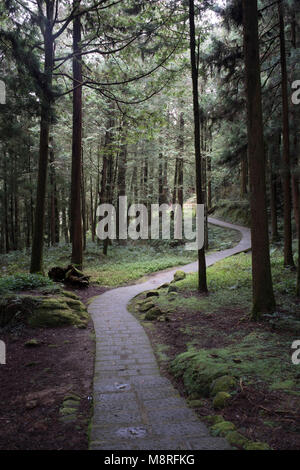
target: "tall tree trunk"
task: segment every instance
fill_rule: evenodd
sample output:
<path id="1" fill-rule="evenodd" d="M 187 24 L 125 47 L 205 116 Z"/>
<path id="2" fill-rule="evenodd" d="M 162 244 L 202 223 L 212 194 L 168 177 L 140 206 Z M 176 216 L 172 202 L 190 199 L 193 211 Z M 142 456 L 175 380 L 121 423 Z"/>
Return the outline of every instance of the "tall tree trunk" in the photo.
<path id="1" fill-rule="evenodd" d="M 174 181 L 173 186 L 172 203 L 173 205 L 176 204 L 177 200 L 178 184 L 178 170 L 179 160 L 177 155 L 176 157 L 175 166 Z"/>
<path id="2" fill-rule="evenodd" d="M 101 182 L 101 189 L 99 195 L 99 204 L 104 204 L 110 202 L 110 190 L 112 171 L 112 129 L 114 126 L 114 118 L 110 115 L 107 122 L 107 128 L 105 136 L 103 159 L 102 173 Z M 103 240 L 103 254 L 107 255 L 109 241 L 107 237 L 107 239 Z M 113 111 L 111 108 L 111 112 Z"/>
<path id="3" fill-rule="evenodd" d="M 93 243 L 95 241 L 94 222 L 94 203 L 93 184 L 93 180 L 91 174 L 90 176 L 90 223 L 92 239 Z"/>
<path id="4" fill-rule="evenodd" d="M 21 249 L 20 248 L 20 244 L 21 230 L 19 216 L 19 203 L 18 178 L 17 161 L 17 157 L 18 156 L 14 155 L 13 179 L 14 189 L 14 218 L 15 222 L 14 226 L 15 230 L 15 250 Z"/>
<path id="5" fill-rule="evenodd" d="M 208 210 L 211 209 L 212 205 L 212 172 L 211 159 L 211 155 L 207 156 L 207 208 Z M 210 152 L 211 150 L 211 145 L 210 147 Z"/>
<path id="6" fill-rule="evenodd" d="M 81 20 L 79 15 L 74 18 L 73 23 L 73 85 L 74 89 L 73 94 L 73 121 L 72 144 L 72 163 L 71 186 L 71 226 L 72 248 L 72 254 L 71 259 L 73 264 L 77 265 L 81 270 L 83 259 L 83 247 L 82 224 L 81 191 L 82 163 L 82 87 L 81 38 Z M 80 6 L 80 0 L 74 0 L 73 7 L 78 13 Z"/>
<path id="7" fill-rule="evenodd" d="M 45 80 L 45 86 L 43 96 L 41 100 L 40 140 L 39 147 L 38 179 L 36 197 L 35 216 L 32 247 L 30 272 L 33 273 L 43 272 L 43 247 L 44 237 L 45 209 L 46 189 L 48 165 L 49 139 L 49 135 L 52 112 L 52 98 L 51 93 L 53 69 L 54 51 L 54 44 L 52 32 L 53 23 L 54 7 L 53 2 L 48 2 L 46 7 L 47 9 L 47 20 L 45 21 L 44 44 L 45 64 L 44 62 Z"/>
<path id="8" fill-rule="evenodd" d="M 278 223 L 277 211 L 278 201 L 278 175 L 280 155 L 280 148 L 281 134 L 279 133 L 275 137 L 274 141 L 269 149 L 269 161 L 270 169 L 269 173 L 270 177 L 270 201 L 271 223 L 271 233 L 272 241 L 275 242 L 279 240 Z"/>
<path id="9" fill-rule="evenodd" d="M 252 311 L 252 320 L 258 320 L 262 313 L 273 311 L 275 307 L 275 302 L 272 282 L 270 261 L 266 195 L 265 166 L 261 89 L 260 66 L 259 52 L 258 19 L 257 0 L 243 0 L 244 49 L 246 72 L 246 89 L 248 120 L 248 144 L 250 179 L 251 183 L 250 190 L 251 215 L 252 261 L 253 306 Z"/>
<path id="10" fill-rule="evenodd" d="M 97 173 L 96 182 L 95 199 L 94 206 L 93 225 L 92 229 L 93 235 L 93 241 L 95 240 L 96 236 L 96 223 L 97 217 L 96 217 L 98 201 L 100 193 L 100 148 L 100 144 L 99 146 L 97 156 Z M 100 241 L 98 240 L 97 240 L 98 242 Z"/>
<path id="11" fill-rule="evenodd" d="M 179 128 L 178 149 L 179 154 L 178 167 L 178 202 L 181 207 L 183 207 L 183 162 L 184 154 L 183 156 L 184 148 L 184 125 L 185 125 L 183 113 L 180 113 L 179 124 Z"/>
<path id="12" fill-rule="evenodd" d="M 203 204 L 202 183 L 202 171 L 201 167 L 202 163 L 202 159 L 200 147 L 200 118 L 199 107 L 198 84 L 198 71 L 196 53 L 195 23 L 194 0 L 189 0 L 189 16 L 190 38 L 190 47 L 191 69 L 193 88 L 193 102 L 194 124 L 194 140 L 195 152 L 196 174 L 196 188 L 197 204 Z M 205 253 L 204 247 L 198 250 L 198 290 L 201 292 L 207 292 L 206 266 Z"/>
<path id="13" fill-rule="evenodd" d="M 278 0 L 278 9 L 280 32 L 280 49 L 282 92 L 282 108 L 283 130 L 282 128 L 283 136 L 283 180 L 284 202 L 284 266 L 294 266 L 292 247 L 292 234 L 291 213 L 292 209 L 291 200 L 291 182 L 290 163 L 289 118 L 288 91 L 288 83 L 286 59 L 286 55 L 284 23 L 282 0 Z"/>
<path id="14" fill-rule="evenodd" d="M 85 180 L 84 172 L 83 155 L 83 147 L 81 152 L 82 156 L 81 168 L 82 172 L 81 179 L 81 198 L 82 218 L 82 222 L 83 242 L 83 250 L 86 250 L 86 246 L 87 224 L 87 214 L 86 201 Z"/>
<path id="15" fill-rule="evenodd" d="M 248 191 L 247 190 L 248 173 L 247 164 L 248 166 L 247 157 L 247 148 L 244 153 L 244 150 L 241 156 L 241 197 L 245 197 L 246 196 Z"/>
<path id="16" fill-rule="evenodd" d="M 299 175 L 295 173 L 299 163 L 299 144 L 297 120 L 297 112 L 299 112 L 294 105 L 292 114 L 293 120 L 293 151 L 292 166 L 293 170 L 292 177 L 292 191 L 293 201 L 294 215 L 296 223 L 298 237 L 300 237 L 300 206 Z M 296 53 L 297 51 L 297 27 L 296 14 L 293 13 L 291 26 L 292 46 Z M 294 72 L 296 75 L 296 70 Z"/>
<path id="17" fill-rule="evenodd" d="M 56 190 L 56 178 L 54 164 L 54 155 L 53 142 L 50 136 L 50 143 L 51 147 L 49 153 L 49 160 L 50 166 L 49 170 L 50 188 L 50 240 L 52 246 L 59 242 L 59 237 L 58 233 L 59 229 L 58 224 L 58 206 Z"/>
<path id="18" fill-rule="evenodd" d="M 6 160 L 8 155 L 5 151 L 4 154 L 3 164 L 4 178 L 4 212 L 5 232 L 5 251 L 7 254 L 10 250 L 10 242 L 9 229 L 8 208 L 8 198 L 7 177 L 7 164 Z"/>
<path id="19" fill-rule="evenodd" d="M 119 155 L 118 162 L 117 189 L 118 187 L 117 194 L 117 221 L 116 219 L 117 237 L 120 244 L 124 244 L 127 242 L 119 238 L 120 234 L 119 219 L 119 212 L 120 208 L 119 201 L 119 197 L 122 197 L 126 195 L 126 181 L 127 159 L 127 143 L 126 139 L 127 135 L 127 124 L 125 118 L 124 118 L 121 131 L 121 138 Z"/>
<path id="20" fill-rule="evenodd" d="M 61 196 L 62 198 L 62 233 L 64 237 L 66 245 L 67 244 L 69 243 L 69 235 L 68 226 L 67 219 L 68 221 L 67 212 L 67 204 L 65 192 L 65 190 L 63 187 Z"/>
<path id="21" fill-rule="evenodd" d="M 166 157 L 164 159 L 164 168 L 163 185 L 164 199 L 167 204 L 169 200 L 169 196 L 168 179 L 168 161 Z"/>
<path id="22" fill-rule="evenodd" d="M 300 237 L 298 234 L 298 271 L 297 276 L 296 293 L 297 297 L 299 297 L 300 299 Z M 300 227 L 300 217 L 298 212 L 298 223 Z M 299 196 L 299 206 L 300 204 L 300 194 Z"/>

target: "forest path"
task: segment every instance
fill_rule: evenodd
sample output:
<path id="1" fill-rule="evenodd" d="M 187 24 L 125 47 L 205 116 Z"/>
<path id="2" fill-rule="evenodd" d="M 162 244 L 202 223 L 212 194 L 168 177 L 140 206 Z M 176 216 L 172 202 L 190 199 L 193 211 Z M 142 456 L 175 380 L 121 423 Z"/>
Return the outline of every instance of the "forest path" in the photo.
<path id="1" fill-rule="evenodd" d="M 94 411 L 90 439 L 90 449 L 115 450 L 160 450 L 213 449 L 218 450 L 230 448 L 224 439 L 211 437 L 205 425 L 200 422 L 194 411 L 187 407 L 185 400 L 181 398 L 168 379 L 161 376 L 149 339 L 143 328 L 126 307 L 130 300 L 141 292 L 159 287 L 163 283 L 171 281 L 175 272 L 179 269 L 188 273 L 197 271 L 197 262 L 151 275 L 146 282 L 110 290 L 96 298 L 88 308 L 93 319 L 96 336 L 96 354 L 94 384 Z M 210 218 L 209 223 L 241 232 L 242 236 L 241 241 L 233 248 L 210 254 L 206 256 L 207 267 L 231 255 L 250 250 L 251 246 L 250 229 Z"/>

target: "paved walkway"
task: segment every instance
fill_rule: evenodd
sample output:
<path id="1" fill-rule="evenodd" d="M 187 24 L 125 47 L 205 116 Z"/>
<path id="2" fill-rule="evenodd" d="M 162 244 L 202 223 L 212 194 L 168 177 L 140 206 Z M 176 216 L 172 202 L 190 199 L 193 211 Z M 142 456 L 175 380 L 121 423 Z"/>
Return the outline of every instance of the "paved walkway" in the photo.
<path id="1" fill-rule="evenodd" d="M 156 288 L 166 282 L 170 282 L 178 269 L 188 272 L 197 271 L 197 262 L 151 276 L 146 282 L 134 285 L 111 290 L 97 297 L 88 308 L 93 318 L 96 336 L 96 355 L 94 385 L 94 412 L 91 432 L 90 449 L 117 450 L 149 450 L 228 449 L 228 445 L 224 439 L 211 437 L 205 425 L 201 423 L 193 410 L 189 409 L 169 380 L 161 376 L 150 342 L 143 328 L 135 318 L 127 311 L 126 306 L 133 297 L 144 291 Z M 251 245 L 249 229 L 209 218 L 209 222 L 219 226 L 235 229 L 241 232 L 242 238 L 239 244 L 233 248 L 208 255 L 206 259 L 209 266 L 220 260 L 237 253 L 249 250 Z"/>

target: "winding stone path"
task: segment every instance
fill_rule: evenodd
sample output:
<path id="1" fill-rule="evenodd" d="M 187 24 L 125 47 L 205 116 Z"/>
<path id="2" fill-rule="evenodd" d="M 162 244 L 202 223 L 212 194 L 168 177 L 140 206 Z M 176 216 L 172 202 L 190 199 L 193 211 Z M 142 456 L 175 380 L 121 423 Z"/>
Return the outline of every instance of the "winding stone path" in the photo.
<path id="1" fill-rule="evenodd" d="M 197 269 L 197 262 L 152 275 L 146 282 L 111 290 L 97 297 L 88 308 L 93 319 L 96 336 L 96 355 L 94 385 L 94 411 L 90 439 L 90 450 L 180 450 L 229 449 L 228 443 L 223 439 L 211 437 L 205 425 L 200 422 L 194 411 L 188 408 L 184 399 L 180 397 L 169 380 L 161 376 L 150 342 L 142 326 L 126 309 L 128 302 L 135 296 L 144 291 L 156 288 L 166 282 L 170 282 L 177 269 L 194 273 Z M 240 243 L 234 248 L 206 255 L 207 267 L 226 257 L 251 249 L 250 229 L 209 218 L 210 223 L 240 231 L 242 235 Z"/>

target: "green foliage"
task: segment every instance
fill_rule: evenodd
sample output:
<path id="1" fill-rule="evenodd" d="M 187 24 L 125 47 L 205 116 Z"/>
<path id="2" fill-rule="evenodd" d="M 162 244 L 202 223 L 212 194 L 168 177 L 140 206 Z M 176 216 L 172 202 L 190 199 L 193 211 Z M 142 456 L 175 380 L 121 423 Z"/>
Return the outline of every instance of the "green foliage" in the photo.
<path id="1" fill-rule="evenodd" d="M 50 288 L 55 286 L 54 282 L 48 278 L 44 276 L 37 274 L 33 274 L 19 273 L 17 274 L 0 278 L 0 293 L 5 293 L 10 291 L 14 291 L 19 290 L 17 291 L 29 290 L 49 286 Z"/>
<path id="2" fill-rule="evenodd" d="M 218 251 L 225 250 L 231 248 L 239 243 L 241 237 L 239 232 L 235 230 L 227 229 L 213 225 L 209 224 L 208 227 L 208 232 L 209 248 L 208 246 L 209 251 Z"/>
<path id="3" fill-rule="evenodd" d="M 231 221 L 231 222 L 246 226 L 250 226 L 251 222 L 249 201 L 245 200 L 241 200 L 235 199 L 237 200 L 219 200 L 217 204 L 217 209 L 215 215 L 227 221 Z"/>
<path id="4" fill-rule="evenodd" d="M 250 310 L 252 299 L 252 284 L 251 277 L 252 273 L 251 262 L 251 256 L 248 254 L 241 254 L 225 259 L 208 268 L 207 272 L 208 284 L 210 295 L 205 297 L 191 296 L 190 293 L 197 292 L 197 274 L 188 274 L 185 279 L 176 283 L 177 288 L 182 295 L 188 294 L 185 299 L 181 294 L 176 300 L 174 306 L 180 308 L 185 306 L 193 311 L 202 311 L 206 313 L 214 312 L 219 306 L 228 307 L 240 306 Z M 271 262 L 274 290 L 278 306 L 282 305 L 286 315 L 288 314 L 295 319 L 299 317 L 296 298 L 294 296 L 296 280 L 295 272 L 284 268 L 282 254 L 278 248 L 271 250 Z M 165 296 L 161 296 L 158 305 L 166 304 L 167 300 Z M 276 313 L 273 319 L 276 320 Z"/>

